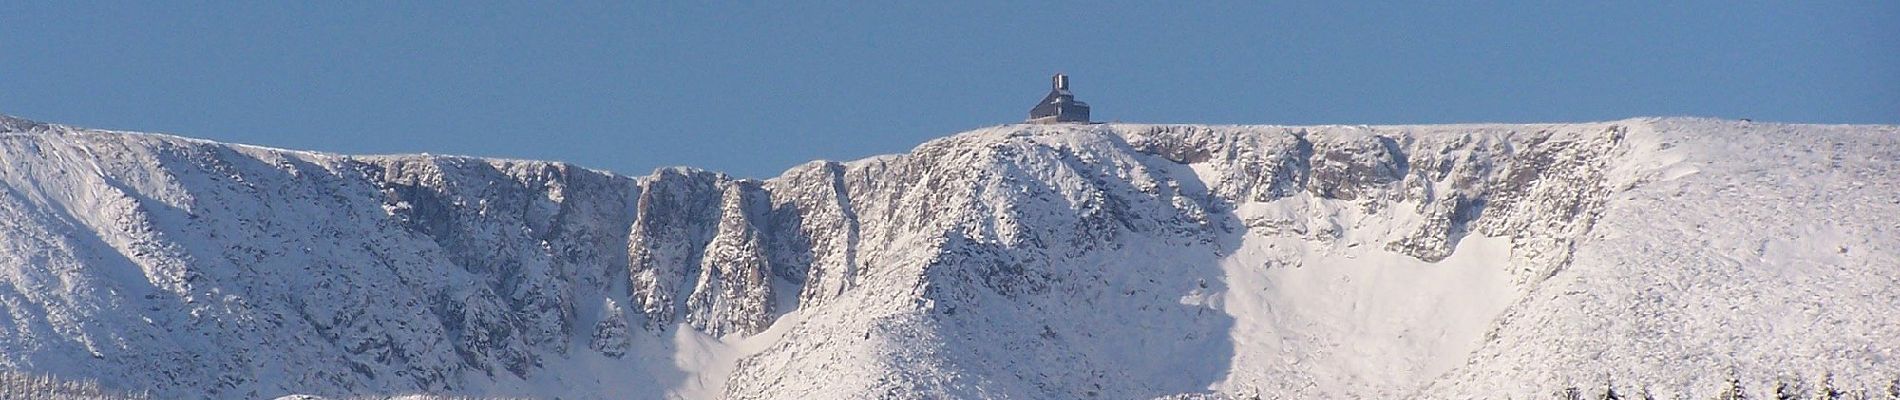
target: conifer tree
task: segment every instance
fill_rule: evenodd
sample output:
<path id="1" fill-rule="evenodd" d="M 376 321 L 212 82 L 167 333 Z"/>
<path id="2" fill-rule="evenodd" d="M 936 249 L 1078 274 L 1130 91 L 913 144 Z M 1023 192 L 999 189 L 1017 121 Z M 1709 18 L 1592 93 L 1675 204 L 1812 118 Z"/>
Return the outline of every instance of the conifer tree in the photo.
<path id="1" fill-rule="evenodd" d="M 1576 387 L 1573 386 L 1567 387 L 1555 393 L 1556 398 L 1564 400 L 1583 400 L 1582 391 Z"/>
<path id="2" fill-rule="evenodd" d="M 1840 400 L 1844 393 L 1834 387 L 1831 372 L 1823 372 L 1818 384 L 1816 386 L 1811 398 L 1817 400 Z"/>
<path id="3" fill-rule="evenodd" d="M 1794 400 L 1801 399 L 1809 392 L 1804 388 L 1805 384 L 1798 376 L 1784 376 L 1777 378 L 1774 391 L 1774 395 L 1777 400 Z"/>
<path id="4" fill-rule="evenodd" d="M 1606 382 L 1602 392 L 1600 392 L 1597 398 L 1599 400 L 1621 400 L 1625 399 L 1614 389 L 1614 380 L 1606 378 Z"/>
<path id="5" fill-rule="evenodd" d="M 1743 400 L 1747 399 L 1746 391 L 1738 377 L 1731 375 L 1728 382 L 1728 387 L 1723 390 L 1717 397 L 1718 400 Z"/>

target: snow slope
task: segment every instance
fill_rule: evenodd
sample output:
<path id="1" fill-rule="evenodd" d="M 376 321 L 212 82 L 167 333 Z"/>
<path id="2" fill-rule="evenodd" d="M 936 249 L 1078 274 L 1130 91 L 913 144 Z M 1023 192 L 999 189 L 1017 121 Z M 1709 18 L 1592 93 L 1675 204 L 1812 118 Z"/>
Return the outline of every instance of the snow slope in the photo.
<path id="1" fill-rule="evenodd" d="M 1543 397 L 1569 390 L 1711 397 L 1734 386 L 1761 396 L 1777 387 L 1885 392 L 1899 378 L 1900 243 L 1900 127 L 1765 124 L 1675 117 L 1578 124 L 1389 126 L 1005 125 L 937 139 L 906 153 L 849 162 L 812 162 L 762 182 L 680 167 L 632 178 L 558 163 L 441 156 L 347 156 L 223 144 L 162 135 L 99 131 L 0 117 L 0 368 L 78 379 L 169 397 L 266 398 L 290 394 L 355 395 L 441 394 L 583 398 L 762 398 Z"/>

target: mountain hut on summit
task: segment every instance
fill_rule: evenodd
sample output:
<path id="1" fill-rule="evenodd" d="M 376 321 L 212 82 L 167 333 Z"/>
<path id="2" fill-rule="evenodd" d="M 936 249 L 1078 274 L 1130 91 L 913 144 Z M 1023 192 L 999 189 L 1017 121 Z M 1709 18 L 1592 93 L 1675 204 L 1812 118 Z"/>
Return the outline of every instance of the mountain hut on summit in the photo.
<path id="1" fill-rule="evenodd" d="M 1089 123 L 1089 106 L 1085 103 L 1075 100 L 1073 94 L 1069 92 L 1068 78 L 1065 74 L 1059 73 L 1052 77 L 1052 90 L 1039 104 L 1032 108 L 1027 123 L 1040 124 L 1071 123 Z"/>

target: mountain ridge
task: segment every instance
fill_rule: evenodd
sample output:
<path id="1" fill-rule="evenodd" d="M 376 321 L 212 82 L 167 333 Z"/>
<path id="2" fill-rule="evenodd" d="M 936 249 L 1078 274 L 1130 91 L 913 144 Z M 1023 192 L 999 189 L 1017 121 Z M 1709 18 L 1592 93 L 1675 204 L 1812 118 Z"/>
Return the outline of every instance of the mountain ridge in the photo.
<path id="1" fill-rule="evenodd" d="M 1596 231 L 1601 213 L 1628 214 L 1616 204 L 1646 199 L 1648 187 L 1693 183 L 1732 164 L 1684 149 L 1721 137 L 1769 155 L 1793 146 L 1732 133 L 1775 133 L 1860 146 L 1831 148 L 1836 166 L 1877 178 L 1894 174 L 1876 167 L 1895 153 L 1891 126 L 1787 125 L 1684 118 L 1643 118 L 1598 123 L 1359 126 L 1001 125 L 928 141 L 909 152 L 846 162 L 814 161 L 761 181 L 677 166 L 634 178 L 562 163 L 423 155 L 349 156 L 90 130 L 0 117 L 8 192 L 0 204 L 11 221 L 0 234 L 12 331 L 0 343 L 8 369 L 96 378 L 107 386 L 195 397 L 433 393 L 589 397 L 1157 397 L 1184 393 L 1465 397 L 1480 393 L 1545 394 L 1600 378 L 1700 396 L 1727 382 L 1683 372 L 1724 363 L 1718 354 L 1680 368 L 1644 361 L 1632 372 L 1510 371 L 1523 354 L 1632 353 L 1675 342 L 1574 342 L 1575 332 L 1542 330 L 1512 321 L 1593 321 L 1598 318 L 1550 308 L 1569 299 L 1552 285 L 1629 269 L 1601 262 L 1571 273 L 1576 253 L 1600 259 L 1602 235 L 1646 235 L 1652 227 L 1615 220 L 1616 231 Z M 1900 338 L 1868 316 L 1897 285 L 1874 279 L 1840 303 L 1856 311 L 1812 310 L 1855 329 L 1826 337 Z M 1846 259 L 1866 264 L 1812 276 L 1824 283 L 1893 269 L 1891 235 L 1876 235 Z M 1887 380 L 1866 368 L 1892 364 L 1893 348 L 1874 345 L 1809 358 L 1869 361 L 1836 373 L 1866 389 Z M 1729 357 L 1728 367 L 1752 383 L 1772 381 L 1768 357 Z M 1823 222 L 1842 232 L 1885 232 L 1851 219 Z M 1820 256 L 1801 253 L 1794 259 L 1758 258 L 1764 272 Z M 1652 310 L 1634 320 L 1708 319 Z M 1532 351 L 1500 352 L 1505 343 L 1549 343 Z M 1693 185 L 1680 190 L 1692 199 L 1720 195 Z M 1443 306 L 1416 309 L 1384 292 Z M 56 296 L 37 291 L 50 283 L 79 290 Z M 1877 219 L 1878 203 L 1851 215 Z M 1862 178 L 1863 191 L 1893 185 Z M 172 376 L 141 378 L 144 367 Z M 1376 352 L 1342 351 L 1355 342 Z"/>

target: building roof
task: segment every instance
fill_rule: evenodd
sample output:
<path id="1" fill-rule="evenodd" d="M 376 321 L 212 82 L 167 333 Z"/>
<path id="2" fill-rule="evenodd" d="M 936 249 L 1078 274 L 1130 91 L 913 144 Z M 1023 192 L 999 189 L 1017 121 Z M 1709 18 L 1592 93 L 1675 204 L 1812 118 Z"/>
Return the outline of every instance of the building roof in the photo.
<path id="1" fill-rule="evenodd" d="M 1030 111 L 1030 121 L 1035 122 L 1089 122 L 1089 107 L 1086 103 L 1074 99 L 1074 95 L 1068 90 L 1068 80 L 1065 74 L 1058 73 L 1052 77 L 1052 87 L 1050 93 Z M 1038 121 L 1049 117 L 1053 121 Z"/>

